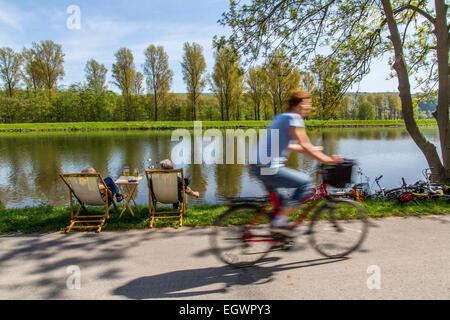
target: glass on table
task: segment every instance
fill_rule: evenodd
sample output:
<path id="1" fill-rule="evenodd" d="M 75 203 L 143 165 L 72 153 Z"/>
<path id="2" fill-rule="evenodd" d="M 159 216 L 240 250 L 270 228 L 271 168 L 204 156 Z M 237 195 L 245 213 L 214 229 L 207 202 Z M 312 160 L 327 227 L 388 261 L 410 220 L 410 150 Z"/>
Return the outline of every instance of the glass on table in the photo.
<path id="1" fill-rule="evenodd" d="M 134 177 L 139 177 L 139 171 L 136 167 L 136 169 L 134 169 L 133 174 Z"/>
<path id="2" fill-rule="evenodd" d="M 124 166 L 123 170 L 123 174 L 124 176 L 128 176 L 130 175 L 130 171 L 129 166 Z"/>

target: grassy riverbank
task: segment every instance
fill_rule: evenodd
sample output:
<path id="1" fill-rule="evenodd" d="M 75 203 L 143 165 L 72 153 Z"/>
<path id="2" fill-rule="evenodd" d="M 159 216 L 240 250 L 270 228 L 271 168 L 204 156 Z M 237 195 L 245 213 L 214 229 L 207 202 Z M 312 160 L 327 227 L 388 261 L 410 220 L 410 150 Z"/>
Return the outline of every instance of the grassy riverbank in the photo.
<path id="1" fill-rule="evenodd" d="M 148 121 L 141 122 L 92 122 L 70 123 L 29 123 L 7 124 L 0 124 L 0 132 L 4 132 L 63 131 L 87 131 L 120 130 L 171 130 L 179 128 L 194 129 L 194 121 L 160 121 L 156 122 Z M 404 126 L 404 120 L 337 120 L 333 121 L 311 120 L 307 120 L 306 125 L 311 128 L 332 127 L 399 127 Z M 266 127 L 270 121 L 202 121 L 202 128 L 216 128 L 220 129 L 233 128 L 253 128 Z M 419 126 L 432 126 L 436 125 L 436 120 L 417 120 Z"/>
<path id="2" fill-rule="evenodd" d="M 12 209 L 0 209 L 0 233 L 39 233 L 63 231 L 69 222 L 70 218 L 70 213 L 69 208 L 65 207 L 41 206 L 39 207 Z M 424 202 L 419 205 L 412 203 L 402 205 L 395 201 L 377 202 L 379 201 L 368 201 L 362 203 L 366 208 L 371 218 L 380 218 L 394 216 L 398 216 L 402 217 L 409 216 L 435 215 L 450 214 L 450 201 L 434 201 L 430 200 Z M 148 207 L 140 206 L 135 212 L 136 217 L 132 217 L 128 211 L 119 219 L 119 211 L 112 210 L 110 217 L 102 230 L 145 229 L 149 227 L 149 220 Z M 195 206 L 188 206 L 186 215 L 184 217 L 183 222 L 184 226 L 190 227 L 211 225 L 218 215 L 228 209 L 224 206 L 216 205 L 199 205 Z M 175 226 L 176 224 L 167 223 L 155 225 L 159 227 Z"/>

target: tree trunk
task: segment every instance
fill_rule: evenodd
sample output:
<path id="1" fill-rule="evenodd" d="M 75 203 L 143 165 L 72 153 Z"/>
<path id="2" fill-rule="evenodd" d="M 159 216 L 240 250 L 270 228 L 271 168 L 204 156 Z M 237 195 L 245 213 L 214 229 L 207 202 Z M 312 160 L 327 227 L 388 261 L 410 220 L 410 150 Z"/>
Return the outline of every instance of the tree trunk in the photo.
<path id="1" fill-rule="evenodd" d="M 257 108 L 257 120 L 260 120 L 260 104 L 258 101 Z"/>
<path id="2" fill-rule="evenodd" d="M 155 121 L 158 121 L 158 111 L 157 98 L 157 94 L 155 89 L 154 94 L 154 98 L 155 108 L 154 106 L 155 110 L 154 108 L 155 112 Z"/>
<path id="3" fill-rule="evenodd" d="M 438 71 L 439 77 L 438 81 L 439 85 L 438 96 L 438 103 L 436 113 L 436 117 L 438 125 L 441 145 L 442 159 L 443 165 L 445 170 L 443 174 L 446 179 L 450 179 L 450 134 L 449 111 L 449 102 L 450 78 L 448 61 L 449 55 L 449 38 L 446 19 L 448 6 L 446 6 L 444 1 L 435 0 L 436 18 L 435 31 L 437 42 L 437 53 Z"/>
<path id="4" fill-rule="evenodd" d="M 399 89 L 402 106 L 402 113 L 406 128 L 411 137 L 424 155 L 432 172 L 435 181 L 441 181 L 445 180 L 446 176 L 444 168 L 441 162 L 435 146 L 426 139 L 420 131 L 414 118 L 413 107 L 408 73 L 406 63 L 404 57 L 402 44 L 396 21 L 395 20 L 390 0 L 382 0 L 383 7 L 390 33 L 390 39 L 394 47 L 395 59 L 393 67 L 397 74 L 399 85 L 398 89 Z M 444 141 L 440 141 L 445 144 Z"/>
<path id="5" fill-rule="evenodd" d="M 196 91 L 194 88 L 193 95 L 193 100 L 192 98 L 193 104 L 193 120 L 196 121 L 196 102 L 197 104 L 196 97 Z"/>

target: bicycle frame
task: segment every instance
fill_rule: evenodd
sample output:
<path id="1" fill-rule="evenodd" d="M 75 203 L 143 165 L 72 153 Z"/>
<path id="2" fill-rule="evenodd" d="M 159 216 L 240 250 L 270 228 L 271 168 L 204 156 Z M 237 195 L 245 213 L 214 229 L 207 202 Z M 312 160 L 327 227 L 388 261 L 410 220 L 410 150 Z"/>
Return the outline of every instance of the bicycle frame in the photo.
<path id="1" fill-rule="evenodd" d="M 375 183 L 376 183 L 380 190 L 379 193 L 381 193 L 382 196 L 385 197 L 385 188 L 382 188 L 380 184 L 379 183 L 379 179 L 380 181 L 383 176 L 384 175 L 382 175 L 380 176 L 375 179 Z"/>
<path id="2" fill-rule="evenodd" d="M 324 199 L 330 196 L 327 189 L 327 185 L 323 183 L 317 186 L 304 197 L 300 204 L 301 205 L 311 201 L 307 208 L 305 208 L 302 212 L 296 219 L 294 223 L 290 229 L 293 230 L 303 223 L 312 210 L 316 208 L 319 203 Z M 256 235 L 251 233 L 250 230 L 244 230 L 243 240 L 249 242 L 278 242 L 279 240 L 270 235 Z M 275 192 L 270 192 L 269 195 L 270 203 L 271 207 L 275 210 L 280 208 L 280 203 L 278 194 Z M 266 215 L 267 213 L 266 209 L 267 205 L 262 205 L 259 211 L 255 217 L 250 221 L 250 225 L 257 224 L 258 219 Z"/>

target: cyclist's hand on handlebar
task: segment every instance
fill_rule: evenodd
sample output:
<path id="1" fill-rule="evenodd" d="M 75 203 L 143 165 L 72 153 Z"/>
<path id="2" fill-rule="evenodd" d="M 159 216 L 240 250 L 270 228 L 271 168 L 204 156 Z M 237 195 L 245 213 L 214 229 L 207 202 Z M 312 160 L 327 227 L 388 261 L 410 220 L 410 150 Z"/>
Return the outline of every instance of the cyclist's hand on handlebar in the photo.
<path id="1" fill-rule="evenodd" d="M 336 165 L 343 162 L 344 160 L 344 158 L 339 155 L 332 155 L 328 161 L 326 162 L 325 163 L 325 164 L 330 165 Z"/>

